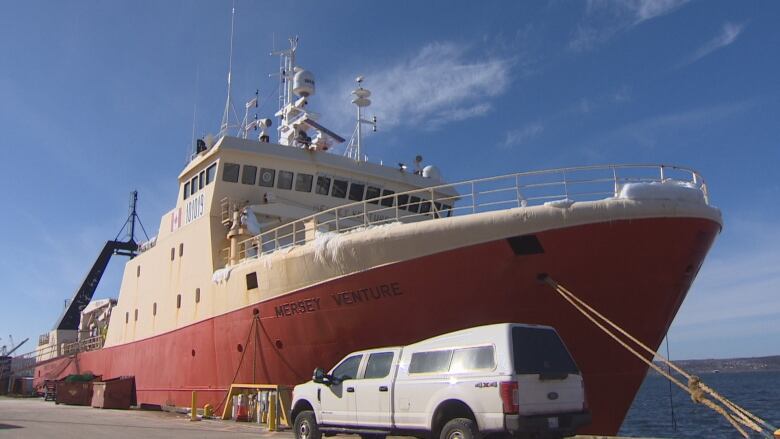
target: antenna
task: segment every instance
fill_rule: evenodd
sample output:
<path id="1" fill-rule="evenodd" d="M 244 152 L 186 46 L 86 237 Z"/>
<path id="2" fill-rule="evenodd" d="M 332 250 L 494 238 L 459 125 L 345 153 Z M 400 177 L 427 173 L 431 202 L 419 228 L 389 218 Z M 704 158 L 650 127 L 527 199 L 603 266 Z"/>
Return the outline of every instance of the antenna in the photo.
<path id="1" fill-rule="evenodd" d="M 232 108 L 231 89 L 232 63 L 233 50 L 234 32 L 235 10 L 235 0 L 233 0 L 231 18 L 230 46 L 229 53 L 229 62 L 227 80 L 227 96 L 225 108 L 223 114 L 220 131 L 220 135 L 226 135 L 229 123 L 229 113 Z"/>
<path id="2" fill-rule="evenodd" d="M 195 143 L 196 122 L 197 118 L 197 106 L 199 94 L 199 64 L 196 64 L 195 99 L 194 98 L 193 109 L 192 134 L 190 148 L 196 148 L 195 153 L 198 153 Z M 192 149 L 189 149 L 188 154 L 188 161 L 193 157 L 193 153 Z"/>

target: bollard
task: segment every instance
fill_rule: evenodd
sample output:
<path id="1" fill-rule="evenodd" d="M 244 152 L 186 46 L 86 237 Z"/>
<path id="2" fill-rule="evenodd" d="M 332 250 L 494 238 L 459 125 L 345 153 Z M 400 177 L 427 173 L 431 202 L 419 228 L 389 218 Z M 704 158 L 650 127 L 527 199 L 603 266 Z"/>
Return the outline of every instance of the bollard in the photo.
<path id="1" fill-rule="evenodd" d="M 198 417 L 197 416 L 197 393 L 196 391 L 192 391 L 191 408 L 191 416 L 190 421 L 199 421 Z"/>
<path id="2" fill-rule="evenodd" d="M 268 404 L 269 402 L 268 415 L 268 431 L 277 431 L 277 418 L 276 414 L 277 406 L 276 401 L 277 403 L 277 396 L 275 392 L 269 392 L 269 397 Z"/>

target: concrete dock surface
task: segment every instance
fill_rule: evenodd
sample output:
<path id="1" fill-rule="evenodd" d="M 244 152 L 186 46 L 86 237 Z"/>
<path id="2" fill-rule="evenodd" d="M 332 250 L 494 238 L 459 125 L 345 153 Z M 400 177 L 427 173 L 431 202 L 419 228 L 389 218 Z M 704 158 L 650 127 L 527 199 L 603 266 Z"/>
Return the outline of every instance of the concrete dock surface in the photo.
<path id="1" fill-rule="evenodd" d="M 104 410 L 81 406 L 57 405 L 39 398 L 16 398 L 0 397 L 0 439 L 13 438 L 45 438 L 68 439 L 96 438 L 125 439 L 141 437 L 145 439 L 168 438 L 175 439 L 210 438 L 242 438 L 293 439 L 291 430 L 280 432 L 269 432 L 260 424 L 205 419 L 199 422 L 191 422 L 188 415 L 159 411 L 133 410 Z M 608 439 L 604 436 L 577 436 L 578 439 Z M 358 436 L 336 436 L 346 438 L 358 438 Z"/>

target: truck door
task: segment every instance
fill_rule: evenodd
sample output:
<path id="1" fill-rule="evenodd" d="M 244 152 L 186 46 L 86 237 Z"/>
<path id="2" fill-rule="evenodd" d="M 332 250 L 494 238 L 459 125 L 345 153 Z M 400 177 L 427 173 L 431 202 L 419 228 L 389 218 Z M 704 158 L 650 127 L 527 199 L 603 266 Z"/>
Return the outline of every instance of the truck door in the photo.
<path id="1" fill-rule="evenodd" d="M 393 374 L 393 365 L 397 363 L 400 350 L 389 350 L 369 353 L 362 379 L 354 381 L 356 404 L 356 413 L 357 421 L 360 426 L 390 427 L 392 422 Z"/>
<path id="2" fill-rule="evenodd" d="M 322 386 L 321 391 L 321 422 L 324 424 L 335 425 L 354 425 L 356 421 L 355 410 L 356 410 L 355 395 L 355 383 L 362 357 L 362 353 L 345 358 L 340 364 L 335 367 L 330 374 L 341 379 L 341 383 L 328 386 Z"/>

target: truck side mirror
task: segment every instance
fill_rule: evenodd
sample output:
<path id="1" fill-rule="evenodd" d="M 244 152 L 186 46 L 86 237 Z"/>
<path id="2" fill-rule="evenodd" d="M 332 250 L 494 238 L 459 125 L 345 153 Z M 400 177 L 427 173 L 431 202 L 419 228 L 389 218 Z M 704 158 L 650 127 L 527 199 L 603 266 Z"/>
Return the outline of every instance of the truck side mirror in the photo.
<path id="1" fill-rule="evenodd" d="M 316 368 L 313 373 L 312 381 L 319 384 L 329 384 L 326 380 L 326 375 L 323 369 L 321 368 Z"/>

